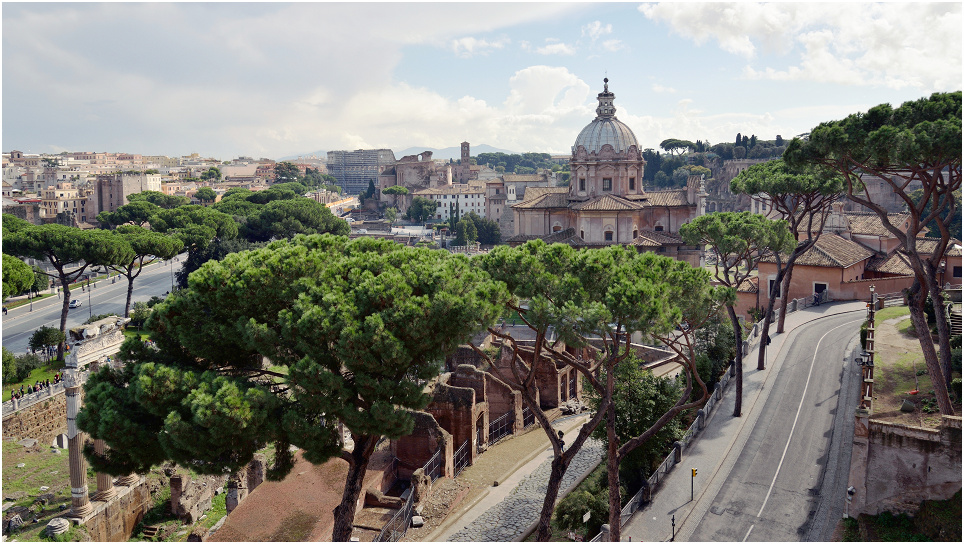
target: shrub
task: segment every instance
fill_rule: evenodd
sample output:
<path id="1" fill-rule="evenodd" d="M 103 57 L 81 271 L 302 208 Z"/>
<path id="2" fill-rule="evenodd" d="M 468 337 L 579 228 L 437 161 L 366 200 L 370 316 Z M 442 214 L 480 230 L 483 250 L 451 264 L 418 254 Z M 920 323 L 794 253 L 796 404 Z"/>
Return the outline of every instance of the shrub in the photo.
<path id="1" fill-rule="evenodd" d="M 962 401 L 962 379 L 960 377 L 952 379 L 951 384 L 951 391 L 955 396 L 957 401 L 960 402 Z M 959 357 L 957 361 L 960 361 Z"/>
<path id="2" fill-rule="evenodd" d="M 24 382 L 29 376 L 32 371 L 43 366 L 43 361 L 38 355 L 29 353 L 16 356 L 15 358 L 16 366 L 16 373 L 14 383 Z"/>
<path id="3" fill-rule="evenodd" d="M 860 328 L 860 342 L 862 350 L 866 350 L 867 337 L 868 333 L 868 328 L 869 324 L 865 321 Z"/>

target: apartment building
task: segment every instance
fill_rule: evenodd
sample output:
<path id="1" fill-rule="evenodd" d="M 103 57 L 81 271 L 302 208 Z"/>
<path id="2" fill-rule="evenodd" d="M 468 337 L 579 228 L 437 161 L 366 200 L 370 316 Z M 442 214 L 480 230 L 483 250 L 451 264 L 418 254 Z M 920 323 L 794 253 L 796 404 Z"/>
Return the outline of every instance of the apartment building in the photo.
<path id="1" fill-rule="evenodd" d="M 448 220 L 457 208 L 461 217 L 473 212 L 482 217 L 486 217 L 486 188 L 484 184 L 476 183 L 474 184 L 455 184 L 435 187 L 417 191 L 413 195 L 434 200 L 439 203 L 435 219 L 440 220 Z"/>

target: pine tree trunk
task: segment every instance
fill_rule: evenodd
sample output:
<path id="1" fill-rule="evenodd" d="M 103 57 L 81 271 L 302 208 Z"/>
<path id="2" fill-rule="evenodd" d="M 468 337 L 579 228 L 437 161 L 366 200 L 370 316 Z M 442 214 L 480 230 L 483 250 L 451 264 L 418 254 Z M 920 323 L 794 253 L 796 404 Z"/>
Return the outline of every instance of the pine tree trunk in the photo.
<path id="1" fill-rule="evenodd" d="M 732 305 L 727 305 L 727 311 L 732 325 L 736 343 L 736 356 L 734 362 L 734 369 L 736 382 L 735 405 L 733 416 L 739 418 L 742 414 L 742 403 L 743 387 L 742 364 L 743 360 L 742 347 L 743 342 L 740 324 Z"/>
<path id="2" fill-rule="evenodd" d="M 783 297 L 781 303 L 779 317 L 778 316 L 777 334 L 782 334 L 785 330 L 785 323 L 788 301 L 789 301 L 788 297 L 793 267 L 789 266 L 781 286 Z"/>
<path id="3" fill-rule="evenodd" d="M 70 291 L 68 284 L 65 277 L 61 274 L 61 283 L 63 287 L 63 303 L 61 312 L 60 331 L 66 333 L 66 323 L 69 311 Z M 64 353 L 66 342 L 66 335 L 65 340 L 58 343 L 57 356 L 57 360 L 64 360 Z"/>
<path id="4" fill-rule="evenodd" d="M 609 495 L 609 510 L 610 542 L 620 542 L 620 515 L 621 511 L 620 498 L 620 486 L 618 460 L 618 441 L 615 431 L 615 412 L 614 405 L 610 404 L 607 413 L 606 423 L 607 431 L 607 463 Z M 613 379 L 609 379 L 608 388 L 612 397 L 612 385 Z M 609 376 L 612 376 L 613 369 L 609 370 Z"/>
<path id="5" fill-rule="evenodd" d="M 132 277 L 128 277 L 128 284 L 126 304 L 125 309 L 125 313 L 124 317 L 129 319 L 132 298 L 134 278 Z"/>
<path id="6" fill-rule="evenodd" d="M 928 291 L 924 289 L 919 289 L 916 294 L 910 295 L 909 301 L 910 316 L 919 340 L 928 373 L 931 379 L 939 409 L 942 415 L 954 415 L 953 405 L 950 400 L 943 371 L 931 338 L 924 309 Z"/>
<path id="7" fill-rule="evenodd" d="M 765 370 L 769 336 L 769 329 L 771 322 L 771 317 L 773 312 L 773 308 L 775 304 L 775 299 L 770 292 L 769 300 L 762 327 L 760 345 L 758 357 L 758 370 Z"/>
<path id="8" fill-rule="evenodd" d="M 353 460 L 350 464 L 341 503 L 334 510 L 334 526 L 332 536 L 332 542 L 348 542 L 353 533 L 353 524 L 357 502 L 360 496 L 370 457 L 378 440 L 377 436 L 364 436 L 357 439 L 351 456 Z"/>
<path id="9" fill-rule="evenodd" d="M 935 312 L 935 319 L 938 336 L 938 356 L 940 365 L 942 370 L 946 389 L 950 390 L 951 377 L 950 328 L 946 311 L 943 294 L 940 286 L 937 282 L 932 280 L 933 276 L 928 277 L 927 286 L 933 305 Z M 929 274 L 932 267 L 927 266 Z"/>
<path id="10" fill-rule="evenodd" d="M 552 461 L 550 475 L 538 526 L 538 541 L 545 542 L 551 540 L 551 521 L 560 487 L 562 479 L 568 467 L 561 457 L 555 457 Z"/>

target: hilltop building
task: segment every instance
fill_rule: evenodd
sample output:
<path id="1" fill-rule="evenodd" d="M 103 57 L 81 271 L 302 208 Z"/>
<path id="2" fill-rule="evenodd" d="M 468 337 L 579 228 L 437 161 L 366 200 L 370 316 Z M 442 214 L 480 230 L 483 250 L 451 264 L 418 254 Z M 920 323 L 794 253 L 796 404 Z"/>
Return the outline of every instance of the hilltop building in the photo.
<path id="1" fill-rule="evenodd" d="M 698 266 L 702 257 L 699 248 L 685 246 L 678 234 L 678 227 L 705 213 L 705 192 L 702 176 L 690 176 L 685 189 L 650 192 L 643 191 L 642 179 L 645 164 L 640 147 L 632 130 L 615 117 L 614 94 L 609 91 L 607 77 L 603 92 L 598 94 L 597 117 L 580 132 L 573 145 L 569 161 L 571 174 L 569 187 L 529 187 L 522 202 L 511 206 L 514 215 L 515 235 L 506 241 L 511 244 L 519 244 L 534 238 L 549 238 L 573 228 L 573 236 L 566 236 L 566 243 L 578 246 L 598 247 L 615 244 L 631 245 L 640 250 L 651 250 L 670 255 Z"/>

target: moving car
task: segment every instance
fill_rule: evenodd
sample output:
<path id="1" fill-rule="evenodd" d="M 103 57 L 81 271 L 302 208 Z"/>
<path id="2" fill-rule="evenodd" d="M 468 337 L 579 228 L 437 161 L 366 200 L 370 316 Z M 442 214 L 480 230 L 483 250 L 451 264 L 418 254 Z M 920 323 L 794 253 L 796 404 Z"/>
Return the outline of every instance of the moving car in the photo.
<path id="1" fill-rule="evenodd" d="M 81 307 L 82 303 L 82 301 L 78 299 L 72 299 L 69 304 L 69 308 L 74 309 L 72 308 L 77 308 Z"/>

